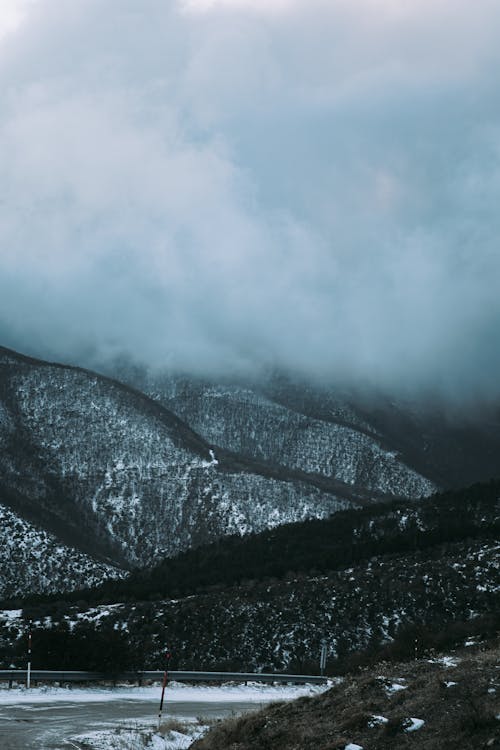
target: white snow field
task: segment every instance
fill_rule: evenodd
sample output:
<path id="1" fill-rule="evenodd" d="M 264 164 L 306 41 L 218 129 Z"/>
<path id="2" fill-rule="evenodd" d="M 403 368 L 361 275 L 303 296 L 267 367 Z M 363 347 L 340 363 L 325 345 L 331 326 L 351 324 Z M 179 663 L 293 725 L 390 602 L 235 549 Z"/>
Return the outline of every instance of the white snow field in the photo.
<path id="1" fill-rule="evenodd" d="M 113 687 L 36 687 L 28 690 L 24 687 L 0 687 L 0 748 L 4 739 L 9 749 L 45 750 L 49 748 L 86 748 L 90 750 L 184 750 L 206 731 L 211 723 L 224 717 L 259 708 L 274 701 L 290 700 L 305 695 L 314 695 L 325 690 L 329 686 L 270 686 L 259 683 L 243 684 L 229 683 L 219 686 L 190 686 L 179 683 L 169 683 L 166 690 L 161 732 L 157 732 L 158 714 L 161 686 L 157 683 L 147 687 L 134 687 L 127 685 Z"/>
<path id="2" fill-rule="evenodd" d="M 273 686 L 255 682 L 246 684 L 227 683 L 220 686 L 192 686 L 176 682 L 168 683 L 165 693 L 165 702 L 194 702 L 199 703 L 212 702 L 259 703 L 294 699 L 305 695 L 310 696 L 324 691 L 330 686 L 312 685 L 291 686 L 287 685 Z M 44 686 L 27 689 L 21 686 L 8 689 L 6 685 L 0 687 L 0 704 L 25 704 L 67 702 L 73 703 L 92 702 L 90 703 L 122 700 L 143 701 L 150 702 L 160 698 L 161 687 L 157 684 L 146 687 L 119 686 L 115 687 L 52 687 Z"/>

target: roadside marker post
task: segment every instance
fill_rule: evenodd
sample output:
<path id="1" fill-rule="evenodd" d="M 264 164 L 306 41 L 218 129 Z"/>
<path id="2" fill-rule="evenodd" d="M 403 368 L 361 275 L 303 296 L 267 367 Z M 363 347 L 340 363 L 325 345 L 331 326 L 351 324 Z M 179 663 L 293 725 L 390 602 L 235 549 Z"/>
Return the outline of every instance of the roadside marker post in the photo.
<path id="1" fill-rule="evenodd" d="M 168 675 L 169 661 L 171 657 L 170 650 L 169 652 L 168 648 L 165 654 L 166 664 L 163 679 L 161 698 L 159 711 L 158 718 L 158 730 L 160 730 L 163 708 L 165 691 L 168 680 Z"/>
<path id="2" fill-rule="evenodd" d="M 327 644 L 325 640 L 324 639 L 321 643 L 320 665 L 320 669 L 321 677 L 322 675 L 323 677 L 326 666 L 327 654 Z"/>
<path id="3" fill-rule="evenodd" d="M 28 657 L 27 670 L 26 685 L 28 690 L 31 686 L 31 664 L 32 642 L 32 621 L 30 618 L 28 625 L 28 653 L 27 651 Z"/>

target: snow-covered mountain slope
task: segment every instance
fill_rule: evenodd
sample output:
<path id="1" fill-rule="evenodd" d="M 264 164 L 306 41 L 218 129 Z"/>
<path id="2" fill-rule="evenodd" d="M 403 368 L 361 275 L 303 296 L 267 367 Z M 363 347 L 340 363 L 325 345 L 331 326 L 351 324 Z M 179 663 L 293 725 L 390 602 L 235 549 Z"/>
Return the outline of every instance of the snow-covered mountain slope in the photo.
<path id="1" fill-rule="evenodd" d="M 441 398 L 392 396 L 373 390 L 311 384 L 289 376 L 274 374 L 257 381 L 230 380 L 218 382 L 166 373 L 156 373 L 121 362 L 112 369 L 114 375 L 146 392 L 180 417 L 208 441 L 244 456 L 284 467 L 293 467 L 386 493 L 406 497 L 429 494 L 429 487 L 458 488 L 499 476 L 500 470 L 500 404 L 490 404 L 486 407 L 447 403 Z"/>
<path id="2" fill-rule="evenodd" d="M 437 484 L 432 462 L 423 460 L 428 444 L 418 454 L 419 430 L 407 429 L 412 419 L 385 421 L 378 412 L 351 402 L 347 397 L 272 380 L 261 386 L 218 384 L 173 376 L 140 378 L 123 375 L 136 388 L 85 370 L 38 361 L 0 348 L 0 502 L 24 520 L 53 535 L 60 543 L 121 568 L 149 565 L 164 557 L 231 533 L 243 534 L 309 518 L 324 518 L 339 510 L 384 499 L 391 496 L 418 497 L 431 493 Z M 487 447 L 495 453 L 495 432 Z"/>
<path id="3" fill-rule="evenodd" d="M 169 411 L 142 394 L 109 379 L 79 369 L 40 362 L 5 351 L 0 353 L 0 442 L 0 502 L 84 551 L 109 556 L 116 564 L 144 565 L 193 545 L 231 533 L 244 533 L 310 517 L 324 517 L 351 504 L 357 493 L 350 488 L 351 500 L 334 491 L 333 486 L 299 475 L 260 469 L 258 464 L 225 455 L 218 456 L 209 445 Z"/>
<path id="4" fill-rule="evenodd" d="M 404 461 L 397 449 L 393 447 L 346 402 L 330 399 L 327 419 L 315 418 L 271 397 L 259 389 L 230 384 L 222 385 L 172 376 L 164 376 L 150 379 L 144 384 L 150 395 L 175 413 L 210 442 L 240 455 L 259 460 L 288 469 L 294 469 L 331 478 L 340 482 L 383 494 L 407 497 L 417 497 L 430 494 L 436 488 L 435 484 Z"/>
<path id="5" fill-rule="evenodd" d="M 275 401 L 309 417 L 323 421 L 353 425 L 377 437 L 386 449 L 397 453 L 400 460 L 442 488 L 456 489 L 498 477 L 500 472 L 500 402 L 490 403 L 450 401 L 432 394 L 420 395 L 387 394 L 373 389 L 355 388 L 340 390 L 336 387 L 312 385 L 285 377 L 275 377 L 263 386 L 264 392 Z"/>
<path id="6" fill-rule="evenodd" d="M 35 621 L 35 629 L 64 627 L 69 622 L 76 638 L 79 626 L 95 628 L 97 633 L 119 632 L 130 648 L 128 658 L 142 668 L 159 668 L 166 642 L 174 654 L 173 668 L 306 672 L 317 669 L 322 640 L 326 639 L 330 659 L 389 643 L 403 631 L 413 626 L 425 626 L 437 633 L 453 622 L 470 621 L 473 627 L 476 617 L 497 613 L 500 588 L 499 543 L 479 541 L 449 545 L 431 554 L 427 551 L 378 558 L 328 575 L 290 577 L 282 581 L 247 582 L 243 585 L 173 600 L 106 605 L 83 609 L 75 605 L 34 605 L 26 610 Z M 13 659 L 15 637 L 23 637 L 22 612 L 0 611 L 0 644 L 7 659 Z M 24 659 L 24 641 L 19 651 Z"/>
<path id="7" fill-rule="evenodd" d="M 74 548 L 64 545 L 52 534 L 31 524 L 4 506 L 0 504 L 0 599 L 10 599 L 34 592 L 46 594 L 80 588 L 96 586 L 105 579 L 123 577 L 125 573 L 112 565 L 96 560 Z"/>

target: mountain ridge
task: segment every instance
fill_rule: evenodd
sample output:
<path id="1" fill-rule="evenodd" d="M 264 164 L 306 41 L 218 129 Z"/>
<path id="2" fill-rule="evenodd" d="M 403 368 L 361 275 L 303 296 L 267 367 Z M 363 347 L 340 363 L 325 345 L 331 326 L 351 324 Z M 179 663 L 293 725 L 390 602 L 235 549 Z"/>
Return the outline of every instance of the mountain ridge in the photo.
<path id="1" fill-rule="evenodd" d="M 403 461 L 394 439 L 388 443 L 377 423 L 372 424 L 342 395 L 278 383 L 251 388 L 228 384 L 219 385 L 170 375 L 162 381 L 126 382 L 79 367 L 40 360 L 0 347 L 0 502 L 25 521 L 87 555 L 95 566 L 102 563 L 123 571 L 152 565 L 159 560 L 232 534 L 243 535 L 310 518 L 327 518 L 340 510 L 366 506 L 400 497 L 417 499 L 435 491 L 436 485 Z M 66 589 L 75 588 L 70 575 Z"/>

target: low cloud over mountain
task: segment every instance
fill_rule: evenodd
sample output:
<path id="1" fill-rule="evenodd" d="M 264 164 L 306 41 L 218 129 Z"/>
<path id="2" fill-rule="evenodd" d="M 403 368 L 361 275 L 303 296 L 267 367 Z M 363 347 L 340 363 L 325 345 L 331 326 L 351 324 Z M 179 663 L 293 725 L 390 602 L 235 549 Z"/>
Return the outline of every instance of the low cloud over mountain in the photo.
<path id="1" fill-rule="evenodd" d="M 40 0 L 22 5 L 26 15 L 16 30 L 0 35 L 0 270 L 0 336 L 4 344 L 39 355 L 91 364 L 125 353 L 150 364 L 212 374 L 277 367 L 342 381 L 443 392 L 454 397 L 499 397 L 500 264 L 498 199 L 500 183 L 499 8 L 492 0 L 474 4 L 459 0 L 422 0 L 412 3 L 366 0 L 317 0 L 265 3 L 144 0 Z"/>

